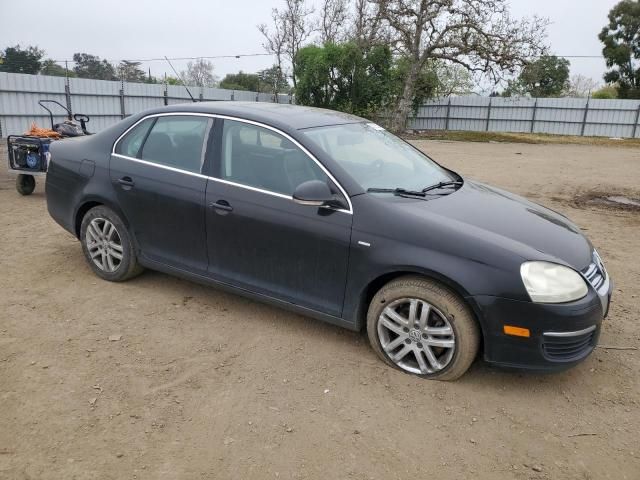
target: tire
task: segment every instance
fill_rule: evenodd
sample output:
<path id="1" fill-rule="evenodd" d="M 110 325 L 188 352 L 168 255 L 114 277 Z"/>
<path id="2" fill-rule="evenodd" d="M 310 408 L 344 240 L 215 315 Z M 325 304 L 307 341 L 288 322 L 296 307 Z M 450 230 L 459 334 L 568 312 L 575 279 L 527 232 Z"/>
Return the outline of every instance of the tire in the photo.
<path id="1" fill-rule="evenodd" d="M 142 273 L 143 269 L 138 263 L 135 248 L 130 234 L 124 223 L 116 213 L 107 207 L 103 206 L 97 206 L 88 211 L 82 219 L 80 237 L 83 252 L 88 263 L 96 275 L 105 280 L 115 282 L 125 281 Z"/>
<path id="2" fill-rule="evenodd" d="M 456 380 L 466 372 L 476 358 L 480 343 L 480 333 L 478 325 L 471 311 L 462 299 L 451 290 L 432 280 L 423 277 L 407 276 L 391 281 L 377 292 L 370 303 L 367 316 L 367 332 L 372 348 L 380 358 L 388 364 L 403 371 L 425 378 L 446 381 Z"/>
<path id="3" fill-rule="evenodd" d="M 16 189 L 19 194 L 25 196 L 32 194 L 35 189 L 36 183 L 35 179 L 32 175 L 18 174 L 16 181 Z"/>

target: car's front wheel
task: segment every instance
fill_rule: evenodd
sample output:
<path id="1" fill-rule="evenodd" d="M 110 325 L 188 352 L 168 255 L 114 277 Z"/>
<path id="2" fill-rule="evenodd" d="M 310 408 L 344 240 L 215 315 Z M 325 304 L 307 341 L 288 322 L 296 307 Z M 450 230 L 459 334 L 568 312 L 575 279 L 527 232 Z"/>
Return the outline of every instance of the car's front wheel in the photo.
<path id="1" fill-rule="evenodd" d="M 401 370 L 430 379 L 447 380 L 455 380 L 465 373 L 475 359 L 479 348 L 480 334 L 477 324 L 470 310 L 461 298 L 453 292 L 439 283 L 423 277 L 403 277 L 392 281 L 377 292 L 370 303 L 367 319 L 367 329 L 370 342 L 374 350 L 384 361 Z"/>
<path id="2" fill-rule="evenodd" d="M 142 267 L 138 264 L 135 249 L 130 235 L 125 225 L 118 215 L 110 209 L 104 206 L 97 206 L 88 211 L 83 218 L 80 231 L 80 238 L 84 255 L 92 270 L 100 277 L 106 280 L 116 282 L 128 280 L 142 272 Z"/>

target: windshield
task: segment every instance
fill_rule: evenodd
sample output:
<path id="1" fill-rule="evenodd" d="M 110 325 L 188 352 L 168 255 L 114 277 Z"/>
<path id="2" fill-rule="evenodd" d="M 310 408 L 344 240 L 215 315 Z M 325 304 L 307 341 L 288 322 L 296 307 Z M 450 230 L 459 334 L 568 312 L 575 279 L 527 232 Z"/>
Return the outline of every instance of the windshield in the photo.
<path id="1" fill-rule="evenodd" d="M 370 123 L 351 124 L 320 127 L 303 130 L 304 134 L 313 141 L 336 162 L 349 173 L 363 189 L 378 188 L 415 190 L 419 191 L 428 186 L 457 179 L 422 153 L 376 124 Z"/>

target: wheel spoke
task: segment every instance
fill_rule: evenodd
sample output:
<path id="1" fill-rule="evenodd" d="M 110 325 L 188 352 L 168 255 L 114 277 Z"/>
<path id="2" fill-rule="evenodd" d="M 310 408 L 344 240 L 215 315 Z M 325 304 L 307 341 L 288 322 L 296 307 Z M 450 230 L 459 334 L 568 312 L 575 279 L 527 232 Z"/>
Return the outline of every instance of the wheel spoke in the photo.
<path id="1" fill-rule="evenodd" d="M 100 249 L 96 248 L 96 249 L 92 251 L 90 249 L 90 255 L 92 259 L 95 259 L 97 256 L 102 254 L 102 252 Z"/>
<path id="2" fill-rule="evenodd" d="M 416 358 L 421 372 L 423 374 L 429 373 L 429 369 L 425 360 L 423 354 L 420 350 L 416 350 L 415 353 Z"/>
<path id="3" fill-rule="evenodd" d="M 107 252 L 106 256 L 108 268 L 108 272 L 109 270 L 111 272 L 115 270 L 115 264 L 114 266 L 113 258 L 109 252 Z"/>
<path id="4" fill-rule="evenodd" d="M 443 327 L 426 327 L 425 329 L 425 333 L 429 335 L 434 335 L 443 336 L 452 335 L 453 333 L 453 329 L 449 326 L 445 326 Z"/>
<path id="5" fill-rule="evenodd" d="M 387 317 L 383 317 L 382 321 L 380 322 L 384 325 L 383 326 L 395 333 L 404 337 L 405 333 L 401 327 L 392 321 Z"/>
<path id="6" fill-rule="evenodd" d="M 113 241 L 110 241 L 108 245 L 110 246 L 112 250 L 114 250 L 118 252 L 123 252 L 123 247 Z"/>
<path id="7" fill-rule="evenodd" d="M 384 309 L 383 314 L 398 324 L 403 326 L 407 326 L 409 323 L 409 321 L 396 312 L 392 307 L 388 307 Z"/>
<path id="8" fill-rule="evenodd" d="M 111 223 L 106 220 L 103 220 L 102 233 L 103 237 L 106 237 L 108 233 Z"/>
<path id="9" fill-rule="evenodd" d="M 385 346 L 384 345 L 384 350 L 388 353 L 390 353 L 400 345 L 404 343 L 405 339 L 406 338 L 402 336 L 398 336 L 398 337 Z"/>
<path id="10" fill-rule="evenodd" d="M 405 345 L 402 349 L 393 356 L 393 359 L 396 363 L 403 359 L 408 353 L 412 352 L 412 348 L 408 345 Z"/>
<path id="11" fill-rule="evenodd" d="M 416 321 L 417 314 L 418 300 L 416 299 L 411 299 L 410 302 L 409 315 L 408 319 L 409 321 L 410 327 L 413 327 Z"/>
<path id="12" fill-rule="evenodd" d="M 101 252 L 101 268 L 106 271 L 110 271 L 108 269 L 107 258 L 107 254 L 106 250 L 103 249 Z"/>
<path id="13" fill-rule="evenodd" d="M 424 302 L 421 302 L 422 307 L 421 309 L 419 322 L 419 326 L 420 330 L 424 330 L 427 329 L 427 323 L 428 319 L 431 309 L 430 305 Z"/>
<path id="14" fill-rule="evenodd" d="M 113 224 L 109 222 L 104 222 L 108 225 L 107 229 L 106 238 L 104 238 L 108 241 L 111 241 L 113 234 L 116 230 Z"/>
<path id="15" fill-rule="evenodd" d="M 451 339 L 436 339 L 431 338 L 423 340 L 424 345 L 425 344 L 433 347 L 448 348 L 453 348 L 455 344 L 455 341 Z"/>
<path id="16" fill-rule="evenodd" d="M 431 347 L 427 345 L 425 345 L 423 349 L 424 352 L 429 363 L 432 367 L 433 370 L 440 370 L 443 368 L 435 356 L 435 355 L 431 349 Z"/>
<path id="17" fill-rule="evenodd" d="M 87 230 L 88 235 L 96 242 L 100 240 L 100 236 L 96 230 L 94 226 L 93 222 L 88 225 Z"/>
<path id="18" fill-rule="evenodd" d="M 110 256 L 115 259 L 121 261 L 123 257 L 124 256 L 120 253 L 112 250 L 111 252 L 110 250 Z"/>

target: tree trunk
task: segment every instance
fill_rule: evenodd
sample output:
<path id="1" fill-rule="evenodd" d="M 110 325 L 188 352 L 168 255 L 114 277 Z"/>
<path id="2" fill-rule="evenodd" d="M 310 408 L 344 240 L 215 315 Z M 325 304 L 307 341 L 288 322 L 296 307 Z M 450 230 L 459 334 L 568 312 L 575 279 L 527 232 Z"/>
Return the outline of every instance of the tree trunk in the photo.
<path id="1" fill-rule="evenodd" d="M 404 82 L 403 88 L 403 92 L 393 113 L 390 124 L 390 130 L 394 133 L 398 134 L 403 132 L 405 130 L 408 116 L 411 110 L 413 101 L 414 93 L 419 70 L 419 61 L 413 61 L 409 72 Z"/>

